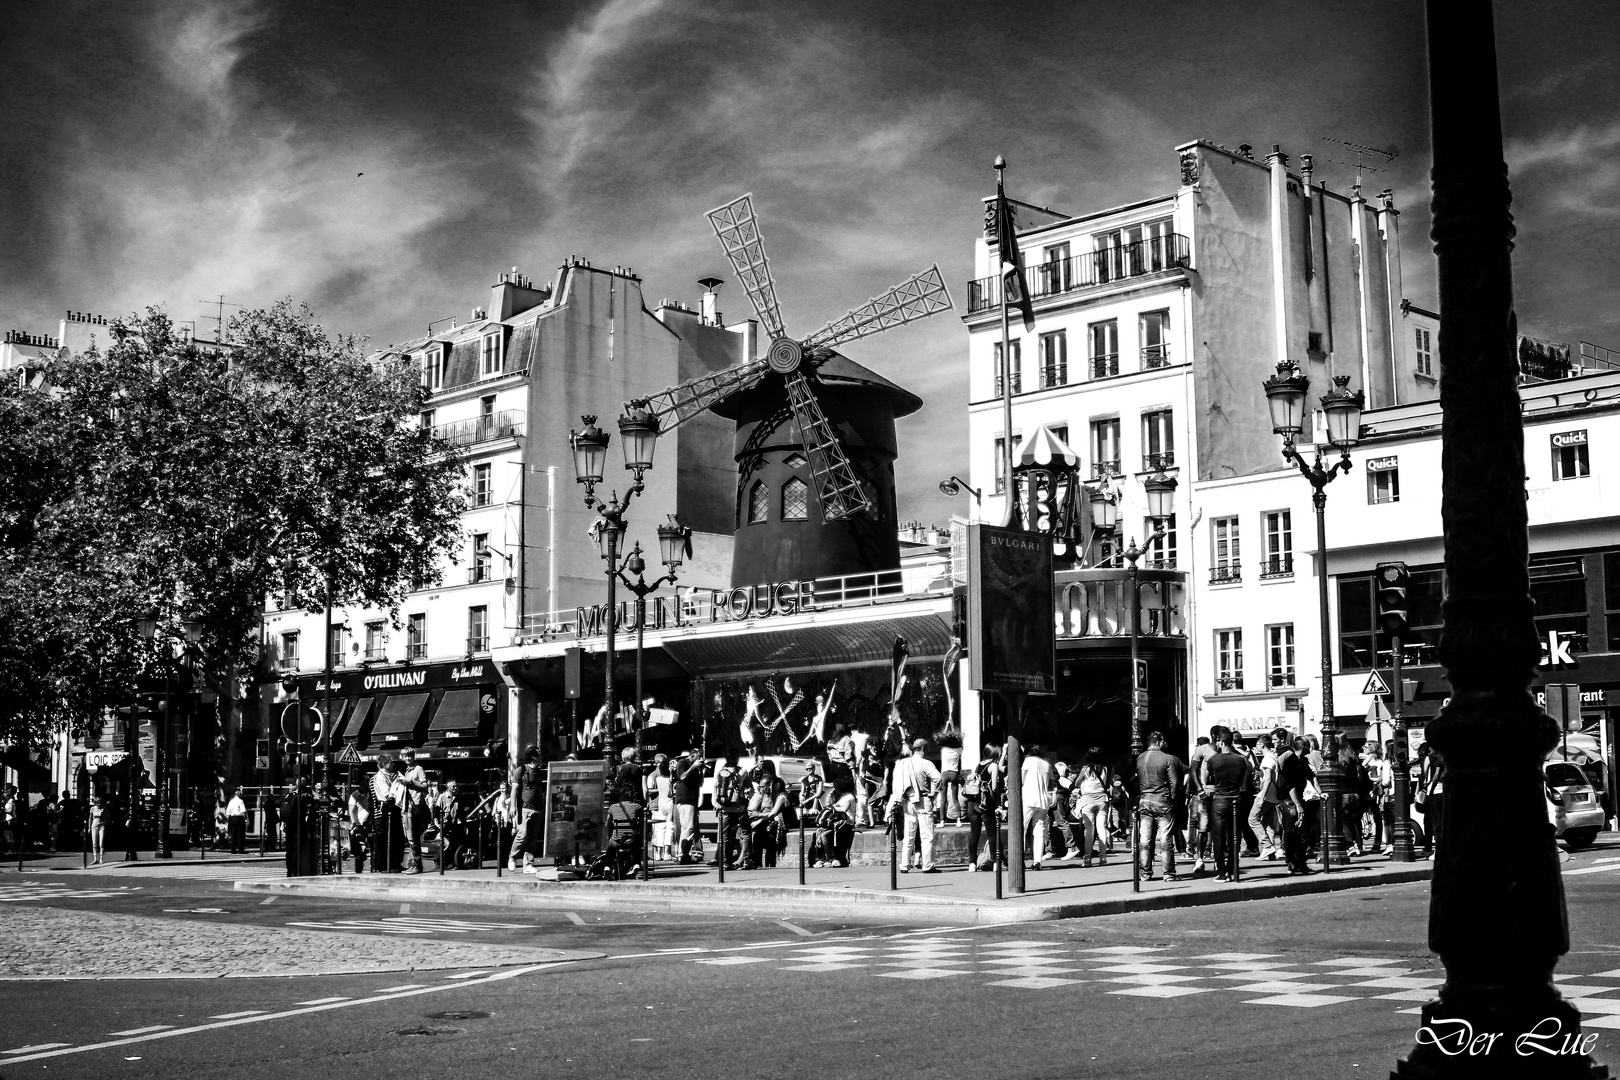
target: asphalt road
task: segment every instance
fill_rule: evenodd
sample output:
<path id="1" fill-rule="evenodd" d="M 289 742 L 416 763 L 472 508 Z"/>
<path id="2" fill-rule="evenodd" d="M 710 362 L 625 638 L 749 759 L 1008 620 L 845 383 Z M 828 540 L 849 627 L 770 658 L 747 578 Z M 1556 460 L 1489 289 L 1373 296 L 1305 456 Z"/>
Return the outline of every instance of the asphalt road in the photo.
<path id="1" fill-rule="evenodd" d="M 1380 1077 L 1414 1037 L 1416 1010 L 1443 974 L 1425 947 L 1426 884 L 1015 927 L 940 930 L 751 917 L 571 913 L 309 899 L 264 904 L 218 883 L 119 879 L 139 891 L 16 902 L 81 912 L 91 926 L 96 912 L 422 941 L 466 940 L 603 953 L 602 959 L 527 967 L 293 978 L 0 982 L 0 1076 L 381 1078 L 454 1076 L 929 1077 Z M 1573 948 L 1559 972 L 1591 1023 L 1620 1018 L 1620 841 L 1608 837 L 1566 867 Z M 1599 1060 L 1620 1063 L 1620 1030 L 1591 1026 Z M 74 874 L 75 892 L 104 881 Z M 20 878 L 0 876 L 0 898 Z"/>

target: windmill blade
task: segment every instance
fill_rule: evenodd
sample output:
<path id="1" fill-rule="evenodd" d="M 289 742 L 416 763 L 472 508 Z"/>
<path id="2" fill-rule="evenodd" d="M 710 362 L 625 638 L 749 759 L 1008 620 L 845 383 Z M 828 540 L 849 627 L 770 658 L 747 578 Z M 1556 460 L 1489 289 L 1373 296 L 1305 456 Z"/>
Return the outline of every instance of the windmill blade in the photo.
<path id="1" fill-rule="evenodd" d="M 810 335 L 802 344 L 806 352 L 816 348 L 830 348 L 845 342 L 885 331 L 890 328 L 953 309 L 953 304 L 937 264 L 910 278 Z"/>
<path id="2" fill-rule="evenodd" d="M 872 505 L 843 448 L 842 442 L 816 400 L 802 371 L 797 371 L 785 378 L 789 401 L 800 430 L 802 443 L 809 461 L 824 522 L 844 520 L 871 510 Z"/>
<path id="3" fill-rule="evenodd" d="M 757 360 L 717 372 L 704 375 L 636 401 L 626 403 L 626 412 L 633 406 L 642 406 L 659 421 L 661 433 L 672 430 L 729 395 L 757 384 L 770 369 L 767 360 Z"/>
<path id="4" fill-rule="evenodd" d="M 768 261 L 766 257 L 749 193 L 723 206 L 709 212 L 707 216 L 754 308 L 770 340 L 784 336 L 783 324 Z"/>

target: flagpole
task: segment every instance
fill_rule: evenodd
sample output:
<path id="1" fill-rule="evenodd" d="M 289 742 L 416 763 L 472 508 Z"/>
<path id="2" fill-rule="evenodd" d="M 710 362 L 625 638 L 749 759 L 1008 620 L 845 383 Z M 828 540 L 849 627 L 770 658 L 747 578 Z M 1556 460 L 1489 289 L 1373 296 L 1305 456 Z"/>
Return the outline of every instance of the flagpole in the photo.
<path id="1" fill-rule="evenodd" d="M 1011 359 L 1008 304 L 1009 300 L 1006 275 L 1002 272 L 999 276 L 1001 336 L 1001 359 L 1002 407 L 1004 434 L 1001 467 L 1003 479 L 1004 509 L 1002 520 L 1003 527 L 1011 527 L 1013 519 L 1013 445 Z M 1004 186 L 1005 159 L 998 155 L 993 165 L 997 173 L 997 210 L 995 217 L 998 228 L 998 261 L 1007 249 L 1008 238 L 1000 234 L 1011 227 L 1012 215 L 1007 207 Z"/>

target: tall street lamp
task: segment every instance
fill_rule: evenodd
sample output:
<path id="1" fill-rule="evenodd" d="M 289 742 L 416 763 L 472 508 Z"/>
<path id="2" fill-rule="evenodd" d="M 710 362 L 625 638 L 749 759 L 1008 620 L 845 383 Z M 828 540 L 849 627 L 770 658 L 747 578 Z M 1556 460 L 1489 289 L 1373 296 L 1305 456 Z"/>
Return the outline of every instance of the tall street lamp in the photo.
<path id="1" fill-rule="evenodd" d="M 1283 458 L 1296 466 L 1312 488 L 1316 522 L 1318 559 L 1317 572 L 1320 631 L 1321 683 L 1321 729 L 1324 763 L 1318 777 L 1322 798 L 1320 850 L 1324 872 L 1332 865 L 1349 865 L 1349 855 L 1337 826 L 1342 773 L 1339 763 L 1339 735 L 1334 710 L 1332 682 L 1332 649 L 1328 602 L 1325 519 L 1326 487 L 1339 473 L 1351 471 L 1350 450 L 1358 443 L 1363 393 L 1348 390 L 1349 376 L 1333 376 L 1334 388 L 1320 399 L 1326 425 L 1327 445 L 1341 453 L 1338 461 L 1325 463 L 1322 443 L 1316 443 L 1313 462 L 1308 465 L 1295 446 L 1295 439 L 1303 432 L 1303 412 L 1310 381 L 1290 359 L 1279 363 L 1276 374 L 1264 381 L 1274 432 L 1284 438 Z"/>
<path id="2" fill-rule="evenodd" d="M 173 651 L 164 661 L 165 693 L 161 727 L 155 734 L 157 801 L 156 858 L 167 859 L 173 857 L 169 846 L 168 829 L 170 811 L 167 744 L 173 727 L 173 701 L 175 690 Z M 202 625 L 194 619 L 183 620 L 180 658 L 190 672 L 189 662 L 192 650 L 201 638 Z M 154 611 L 145 611 L 137 617 L 137 626 L 142 638 L 150 644 L 157 639 L 160 629 L 160 615 Z"/>

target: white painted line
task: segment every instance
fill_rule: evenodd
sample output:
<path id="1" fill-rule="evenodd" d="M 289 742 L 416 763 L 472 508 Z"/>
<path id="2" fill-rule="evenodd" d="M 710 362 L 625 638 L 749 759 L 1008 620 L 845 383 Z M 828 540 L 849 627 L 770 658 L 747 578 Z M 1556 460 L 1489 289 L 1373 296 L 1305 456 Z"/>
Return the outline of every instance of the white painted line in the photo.
<path id="1" fill-rule="evenodd" d="M 581 926 L 585 925 L 585 921 L 575 912 L 569 911 L 563 913 L 567 919 L 575 925 Z"/>
<path id="2" fill-rule="evenodd" d="M 209 1019 L 224 1020 L 235 1019 L 248 1016 L 259 1015 L 269 1011 L 267 1010 L 245 1010 L 237 1012 L 210 1016 Z"/>
<path id="3" fill-rule="evenodd" d="M 1572 869 L 1563 871 L 1563 876 L 1579 876 L 1603 872 L 1620 871 L 1620 862 L 1611 864 L 1587 866 L 1579 869 Z"/>
<path id="4" fill-rule="evenodd" d="M 277 898 L 278 897 L 272 896 L 261 901 L 260 906 L 268 905 L 274 903 Z"/>
<path id="5" fill-rule="evenodd" d="M 375 994 L 393 994 L 403 991 L 423 989 L 424 984 L 408 984 L 399 986 L 380 989 L 372 992 Z"/>
<path id="6" fill-rule="evenodd" d="M 0 1051 L 0 1054 L 20 1054 L 69 1046 L 69 1043 L 56 1042 L 50 1043 L 38 1044 Z"/>
<path id="7" fill-rule="evenodd" d="M 294 1003 L 295 1005 L 302 1006 L 324 1005 L 336 1002 L 351 1000 L 344 996 L 334 996 L 325 998 L 315 999 Z"/>
<path id="8" fill-rule="evenodd" d="M 454 980 L 460 980 L 472 978 L 477 976 L 489 974 L 488 970 L 476 971 L 458 973 L 446 976 L 447 979 Z"/>
<path id="9" fill-rule="evenodd" d="M 161 1031 L 172 1029 L 174 1025 L 154 1025 L 152 1026 L 109 1033 L 110 1037 L 121 1037 L 141 1035 Z"/>
<path id="10" fill-rule="evenodd" d="M 798 935 L 807 937 L 814 936 L 814 933 L 787 920 L 774 920 L 776 924 L 785 928 Z"/>

